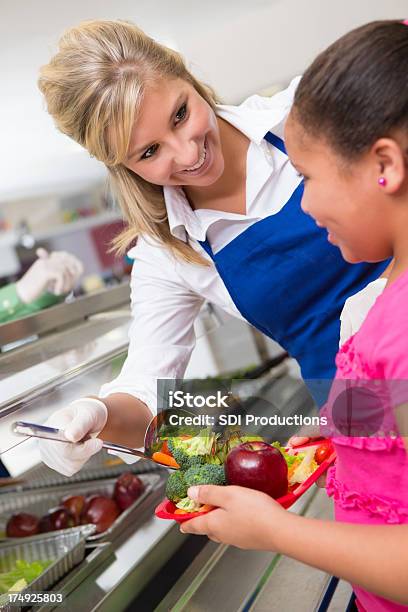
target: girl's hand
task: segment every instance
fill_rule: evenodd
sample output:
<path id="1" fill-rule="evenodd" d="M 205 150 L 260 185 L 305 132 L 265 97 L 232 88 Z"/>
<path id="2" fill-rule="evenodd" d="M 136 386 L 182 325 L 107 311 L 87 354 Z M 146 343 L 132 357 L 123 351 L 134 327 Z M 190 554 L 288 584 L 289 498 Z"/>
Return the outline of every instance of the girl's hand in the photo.
<path id="1" fill-rule="evenodd" d="M 307 436 L 295 435 L 288 439 L 287 446 L 293 448 L 307 444 L 312 438 L 310 437 L 312 436 Z"/>
<path id="2" fill-rule="evenodd" d="M 286 445 L 289 447 L 295 448 L 299 446 L 302 446 L 312 441 L 321 437 L 321 432 L 319 427 L 313 426 L 303 426 L 298 433 L 290 437 Z"/>
<path id="3" fill-rule="evenodd" d="M 290 513 L 286 512 L 274 499 L 261 492 L 238 486 L 225 486 L 203 485 L 188 488 L 188 497 L 201 503 L 216 506 L 218 508 L 205 515 L 181 523 L 180 532 L 201 535 L 207 535 L 212 541 L 233 545 L 243 549 L 276 550 L 276 536 L 283 521 L 290 519 Z"/>
<path id="4" fill-rule="evenodd" d="M 325 472 L 317 479 L 315 484 L 320 488 L 326 488 L 327 472 Z"/>

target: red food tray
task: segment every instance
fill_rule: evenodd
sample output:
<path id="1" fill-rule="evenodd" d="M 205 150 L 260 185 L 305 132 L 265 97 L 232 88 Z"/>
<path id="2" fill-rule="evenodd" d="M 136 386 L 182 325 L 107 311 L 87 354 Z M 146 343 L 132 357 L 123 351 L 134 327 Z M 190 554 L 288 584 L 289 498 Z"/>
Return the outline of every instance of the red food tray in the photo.
<path id="1" fill-rule="evenodd" d="M 276 500 L 280 504 L 287 509 L 293 505 L 316 481 L 329 467 L 336 460 L 336 454 L 334 449 L 328 458 L 322 462 L 309 478 L 302 483 L 290 487 L 288 493 Z M 189 513 L 185 514 L 175 514 L 176 506 L 173 502 L 166 498 L 155 508 L 155 515 L 159 518 L 170 520 L 174 520 L 178 522 L 183 522 L 205 514 L 211 511 Z M 292 450 L 296 452 L 300 452 L 309 447 L 314 446 L 318 447 L 325 442 L 325 438 L 319 440 L 315 440 Z"/>

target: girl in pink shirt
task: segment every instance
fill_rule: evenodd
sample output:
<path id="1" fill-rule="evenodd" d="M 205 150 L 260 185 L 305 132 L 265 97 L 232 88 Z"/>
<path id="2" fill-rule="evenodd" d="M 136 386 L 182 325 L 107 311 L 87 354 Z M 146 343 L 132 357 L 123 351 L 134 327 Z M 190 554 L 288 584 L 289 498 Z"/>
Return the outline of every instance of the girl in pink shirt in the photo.
<path id="1" fill-rule="evenodd" d="M 347 580 L 353 584 L 359 610 L 370 612 L 408 610 L 408 604 L 408 422 L 408 32 L 407 22 L 383 21 L 360 27 L 338 40 L 319 56 L 305 73 L 297 90 L 294 105 L 286 126 L 285 143 L 293 164 L 304 177 L 305 189 L 301 208 L 327 230 L 329 242 L 339 247 L 345 260 L 351 263 L 381 261 L 393 255 L 394 263 L 385 291 L 376 301 L 359 331 L 342 346 L 336 358 L 337 372 L 325 410 L 329 425 L 325 434 L 331 436 L 337 452 L 337 463 L 327 472 L 327 491 L 334 501 L 336 522 L 305 518 L 284 510 L 271 498 L 260 492 L 233 486 L 224 487 L 202 486 L 189 489 L 189 497 L 220 507 L 206 515 L 182 524 L 182 532 L 206 534 L 212 539 L 245 548 L 270 549 L 290 556 Z"/>

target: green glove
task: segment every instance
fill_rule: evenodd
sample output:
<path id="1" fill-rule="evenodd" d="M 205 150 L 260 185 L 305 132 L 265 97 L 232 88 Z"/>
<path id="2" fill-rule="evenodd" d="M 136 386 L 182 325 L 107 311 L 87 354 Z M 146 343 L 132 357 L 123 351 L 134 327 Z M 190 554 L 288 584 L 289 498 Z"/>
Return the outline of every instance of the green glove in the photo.
<path id="1" fill-rule="evenodd" d="M 64 300 L 65 296 L 59 296 L 46 292 L 29 304 L 24 304 L 20 299 L 17 293 L 16 284 L 13 283 L 0 288 L 0 323 L 8 322 L 34 313 L 60 302 Z"/>

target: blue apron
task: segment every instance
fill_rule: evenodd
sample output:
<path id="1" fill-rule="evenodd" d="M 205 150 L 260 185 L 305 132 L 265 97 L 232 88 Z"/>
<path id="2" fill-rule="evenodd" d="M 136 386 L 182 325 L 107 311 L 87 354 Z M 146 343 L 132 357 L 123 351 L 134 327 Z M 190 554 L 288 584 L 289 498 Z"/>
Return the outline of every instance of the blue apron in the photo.
<path id="1" fill-rule="evenodd" d="M 300 183 L 288 201 L 278 213 L 269 216 L 253 224 L 214 255 L 208 240 L 200 243 L 213 260 L 219 274 L 238 309 L 248 322 L 280 344 L 299 362 L 303 378 L 307 381 L 331 381 L 335 372 L 335 357 L 339 343 L 340 313 L 346 299 L 380 276 L 389 261 L 373 264 L 349 264 L 344 261 L 338 248 L 328 243 L 326 230 L 319 228 L 311 217 L 302 212 L 300 205 L 303 193 L 303 183 Z M 270 132 L 264 138 L 286 155 L 286 150 L 282 140 Z"/>
<path id="2" fill-rule="evenodd" d="M 10 477 L 10 474 L 7 469 L 4 465 L 0 459 L 0 478 L 6 477 Z"/>

